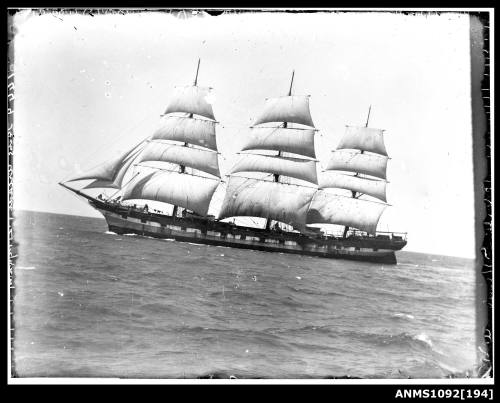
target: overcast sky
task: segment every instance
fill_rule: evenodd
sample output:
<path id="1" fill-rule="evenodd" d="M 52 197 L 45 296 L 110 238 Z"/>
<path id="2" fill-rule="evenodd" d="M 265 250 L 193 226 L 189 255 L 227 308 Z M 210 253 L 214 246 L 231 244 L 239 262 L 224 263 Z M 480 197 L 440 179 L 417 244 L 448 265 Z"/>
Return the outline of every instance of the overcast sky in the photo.
<path id="1" fill-rule="evenodd" d="M 388 201 L 391 205 L 382 215 L 378 230 L 408 231 L 407 250 L 470 257 L 474 257 L 474 209 L 470 93 L 469 16 L 454 13 L 411 15 L 395 13 L 328 12 L 308 13 L 272 13 L 252 12 L 188 18 L 178 18 L 161 12 L 95 15 L 44 14 L 24 12 L 16 14 L 17 33 L 15 37 L 14 208 L 99 217 L 99 213 L 59 186 L 58 182 L 123 152 L 152 133 L 175 85 L 192 84 L 199 56 L 201 60 L 198 84 L 214 87 L 214 111 L 220 126 L 217 134 L 223 174 L 227 172 L 242 144 L 245 128 L 254 120 L 266 97 L 286 95 L 292 73 L 295 69 L 294 94 L 310 94 L 311 115 L 319 133 L 316 137 L 317 158 L 324 164 L 344 133 L 345 125 L 364 125 L 370 103 L 373 107 L 369 126 L 385 129 L 386 147 L 391 158 L 388 168 Z"/>

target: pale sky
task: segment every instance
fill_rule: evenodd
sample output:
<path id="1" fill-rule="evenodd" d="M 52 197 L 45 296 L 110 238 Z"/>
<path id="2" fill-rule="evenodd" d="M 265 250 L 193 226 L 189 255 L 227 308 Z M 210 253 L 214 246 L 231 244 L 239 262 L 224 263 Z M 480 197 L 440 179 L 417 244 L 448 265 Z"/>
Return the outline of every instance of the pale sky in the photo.
<path id="1" fill-rule="evenodd" d="M 14 208 L 99 217 L 98 213 L 57 183 L 121 153 L 153 133 L 175 85 L 191 85 L 199 57 L 201 61 L 198 85 L 214 87 L 215 100 L 213 108 L 220 125 L 217 131 L 221 170 L 225 174 L 233 163 L 244 139 L 245 129 L 256 117 L 266 98 L 287 94 L 292 73 L 295 69 L 294 93 L 311 95 L 310 105 L 312 118 L 319 132 L 316 137 L 317 158 L 324 164 L 344 133 L 345 125 L 364 125 L 369 105 L 373 107 L 369 126 L 385 129 L 385 142 L 390 158 L 388 169 L 388 207 L 381 217 L 378 229 L 408 232 L 408 245 L 404 250 L 470 257 L 474 257 L 474 222 L 472 140 L 470 93 L 469 16 L 455 13 L 405 15 L 397 13 L 327 12 L 293 14 L 252 12 L 180 19 L 166 13 L 150 12 L 127 14 L 64 15 L 23 12 L 16 15 L 17 34 L 15 38 Z"/>

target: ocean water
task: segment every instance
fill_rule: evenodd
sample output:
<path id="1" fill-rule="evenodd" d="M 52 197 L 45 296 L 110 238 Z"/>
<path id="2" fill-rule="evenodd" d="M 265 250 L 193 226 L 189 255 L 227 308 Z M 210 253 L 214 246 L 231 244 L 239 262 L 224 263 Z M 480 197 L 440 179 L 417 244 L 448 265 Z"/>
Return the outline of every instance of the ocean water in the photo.
<path id="1" fill-rule="evenodd" d="M 15 212 L 14 230 L 16 259 L 13 271 L 13 375 L 17 377 L 88 377 L 177 378 L 220 377 L 288 379 L 293 378 L 358 377 L 367 378 L 431 378 L 476 376 L 482 341 L 477 336 L 476 279 L 473 260 L 404 252 L 398 254 L 398 265 L 386 265 L 199 245 L 110 233 L 104 220 L 46 213 Z"/>

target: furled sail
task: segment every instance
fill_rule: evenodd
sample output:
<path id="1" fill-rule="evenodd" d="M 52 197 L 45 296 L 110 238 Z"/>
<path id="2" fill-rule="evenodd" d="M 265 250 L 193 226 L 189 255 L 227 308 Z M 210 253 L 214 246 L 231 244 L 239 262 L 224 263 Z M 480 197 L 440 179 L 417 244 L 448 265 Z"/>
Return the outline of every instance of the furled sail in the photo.
<path id="1" fill-rule="evenodd" d="M 319 188 L 338 188 L 345 189 L 364 194 L 374 197 L 386 202 L 386 181 L 363 178 L 351 175 L 340 174 L 330 171 L 320 173 L 319 178 Z"/>
<path id="2" fill-rule="evenodd" d="M 210 119 L 215 120 L 212 105 L 207 101 L 210 91 L 210 87 L 188 86 L 179 86 L 175 88 L 174 94 L 171 99 L 170 103 L 165 111 L 165 114 L 176 112 L 190 113 L 202 116 Z"/>
<path id="3" fill-rule="evenodd" d="M 287 176 L 303 180 L 317 184 L 316 162 L 312 160 L 308 160 L 286 157 L 268 156 L 253 154 L 242 154 L 240 158 L 232 168 L 230 173 L 247 172 L 264 172 Z"/>
<path id="4" fill-rule="evenodd" d="M 151 173 L 127 186 L 122 196 L 122 200 L 139 199 L 158 201 L 180 206 L 193 211 L 203 216 L 207 215 L 211 199 L 220 181 L 218 180 L 174 172 L 163 171 Z"/>
<path id="5" fill-rule="evenodd" d="M 161 121 L 160 126 L 155 132 L 152 137 L 152 139 L 160 139 L 165 140 L 180 141 L 204 147 L 212 150 L 217 151 L 216 135 L 215 130 L 215 122 L 208 120 L 192 118 L 172 116 L 164 116 Z"/>
<path id="6" fill-rule="evenodd" d="M 324 190 L 319 190 L 315 193 L 311 202 L 307 216 L 307 224 L 323 224 L 321 223 L 335 224 L 353 227 L 371 234 L 375 234 L 378 221 L 382 213 L 387 205 L 385 204 L 341 196 L 328 193 Z"/>
<path id="7" fill-rule="evenodd" d="M 138 158 L 138 162 L 153 161 L 158 161 L 178 164 L 189 167 L 220 177 L 217 153 L 213 151 L 204 150 L 177 145 L 151 141 Z"/>
<path id="8" fill-rule="evenodd" d="M 383 130 L 366 127 L 348 126 L 347 125 L 345 134 L 338 145 L 337 149 L 354 149 L 371 152 L 385 156 L 388 156 L 385 146 L 383 136 Z"/>
<path id="9" fill-rule="evenodd" d="M 314 139 L 314 129 L 278 128 L 255 127 L 250 129 L 246 144 L 243 146 L 242 150 L 274 150 L 293 153 L 313 158 L 315 158 Z"/>
<path id="10" fill-rule="evenodd" d="M 238 216 L 245 216 L 260 217 L 274 220 L 289 224 L 293 226 L 304 226 L 310 201 L 316 189 L 301 186 L 289 185 L 278 182 L 265 181 L 234 176 L 230 177 L 225 196 L 219 216 L 220 219 Z"/>
<path id="11" fill-rule="evenodd" d="M 254 125 L 273 122 L 285 122 L 296 123 L 314 127 L 310 113 L 309 106 L 309 96 L 303 96 L 292 95 L 288 96 L 267 99 L 264 110 L 258 119 L 254 123 Z"/>
<path id="12" fill-rule="evenodd" d="M 363 154 L 358 152 L 345 150 L 338 150 L 333 152 L 332 156 L 326 166 L 326 170 L 332 170 L 347 171 L 370 175 L 382 179 L 386 179 L 386 174 L 388 157 L 371 154 Z"/>

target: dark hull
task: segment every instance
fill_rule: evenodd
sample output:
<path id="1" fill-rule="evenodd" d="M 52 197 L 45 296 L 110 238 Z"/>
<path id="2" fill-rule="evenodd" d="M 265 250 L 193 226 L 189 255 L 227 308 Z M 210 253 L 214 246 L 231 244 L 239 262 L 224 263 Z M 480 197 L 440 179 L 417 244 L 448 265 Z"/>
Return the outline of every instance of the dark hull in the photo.
<path id="1" fill-rule="evenodd" d="M 102 213 L 108 224 L 109 230 L 118 234 L 130 233 L 158 238 L 173 239 L 178 241 L 256 250 L 270 252 L 275 252 L 372 262 L 388 264 L 397 264 L 395 253 L 406 245 L 406 240 L 393 236 L 351 236 L 346 238 L 328 237 L 313 234 L 311 236 L 298 233 L 269 230 L 247 227 L 217 221 L 213 219 L 198 216 L 174 217 L 135 210 L 94 200 L 90 200 L 90 204 Z"/>

